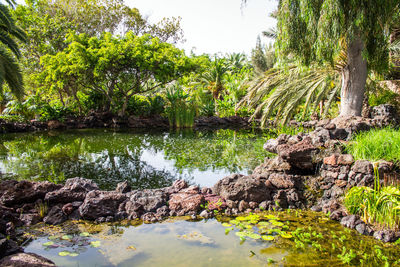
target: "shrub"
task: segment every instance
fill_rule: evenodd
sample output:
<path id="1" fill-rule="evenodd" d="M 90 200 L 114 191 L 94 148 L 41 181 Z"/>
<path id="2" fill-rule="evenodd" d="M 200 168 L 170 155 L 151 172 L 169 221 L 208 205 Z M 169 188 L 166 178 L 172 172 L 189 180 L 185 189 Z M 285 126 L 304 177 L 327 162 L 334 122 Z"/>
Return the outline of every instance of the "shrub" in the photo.
<path id="1" fill-rule="evenodd" d="M 374 129 L 370 131 L 357 134 L 350 143 L 346 145 L 346 149 L 349 153 L 353 155 L 356 160 L 363 159 L 373 161 L 377 161 L 382 159 L 398 163 L 400 160 L 400 131 L 392 128 L 386 128 L 382 129 Z"/>

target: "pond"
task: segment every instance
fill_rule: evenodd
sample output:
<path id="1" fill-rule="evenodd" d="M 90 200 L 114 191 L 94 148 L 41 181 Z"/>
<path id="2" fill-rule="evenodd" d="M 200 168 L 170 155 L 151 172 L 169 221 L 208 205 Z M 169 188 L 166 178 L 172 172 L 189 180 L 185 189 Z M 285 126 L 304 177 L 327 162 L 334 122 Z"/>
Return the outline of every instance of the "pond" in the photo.
<path id="1" fill-rule="evenodd" d="M 46 180 L 57 183 L 63 183 L 67 178 L 80 177 L 92 179 L 103 189 L 112 190 L 119 182 L 127 180 L 134 189 L 144 189 L 159 188 L 171 185 L 176 179 L 184 179 L 191 184 L 211 187 L 220 179 L 230 174 L 239 172 L 245 174 L 250 173 L 253 168 L 261 163 L 267 154 L 262 148 L 265 141 L 270 135 L 262 132 L 225 130 L 209 131 L 198 131 L 188 130 L 173 132 L 145 132 L 126 130 L 85 129 L 56 132 L 5 134 L 0 137 L 0 172 L 3 180 L 9 178 L 18 179 Z"/>
<path id="2" fill-rule="evenodd" d="M 359 235 L 356 231 L 342 227 L 339 223 L 329 220 L 327 216 L 320 213 L 290 210 L 282 212 L 268 212 L 232 217 L 217 216 L 214 220 L 194 220 L 184 217 L 171 219 L 155 224 L 143 224 L 139 221 L 124 221 L 117 224 L 91 224 L 83 221 L 67 223 L 61 226 L 45 227 L 39 225 L 23 230 L 28 241 L 24 251 L 39 254 L 52 260 L 59 266 L 265 266 L 269 264 L 279 266 L 361 266 L 396 266 L 399 262 L 399 246 L 394 244 L 384 244 L 370 237 Z"/>

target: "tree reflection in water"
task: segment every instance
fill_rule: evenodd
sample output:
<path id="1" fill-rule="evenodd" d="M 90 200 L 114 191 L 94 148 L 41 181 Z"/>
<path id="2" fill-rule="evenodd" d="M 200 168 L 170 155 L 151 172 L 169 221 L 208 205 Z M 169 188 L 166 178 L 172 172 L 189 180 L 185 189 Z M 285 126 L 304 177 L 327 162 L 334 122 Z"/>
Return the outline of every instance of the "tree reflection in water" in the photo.
<path id="1" fill-rule="evenodd" d="M 158 188 L 171 185 L 175 179 L 184 179 L 191 183 L 198 183 L 194 173 L 223 171 L 227 173 L 231 173 L 243 171 L 248 172 L 263 160 L 267 153 L 261 148 L 265 140 L 261 135 L 244 131 L 222 130 L 211 132 L 182 131 L 178 132 L 143 132 L 124 130 L 115 131 L 100 129 L 94 130 L 75 130 L 71 131 L 22 134 L 11 134 L 3 135 L 0 139 L 0 169 L 3 174 L 3 178 L 10 177 L 21 179 L 44 180 L 55 182 L 63 182 L 66 178 L 77 177 L 83 177 L 95 180 L 102 189 L 114 189 L 117 183 L 127 180 L 134 189 L 153 188 Z"/>

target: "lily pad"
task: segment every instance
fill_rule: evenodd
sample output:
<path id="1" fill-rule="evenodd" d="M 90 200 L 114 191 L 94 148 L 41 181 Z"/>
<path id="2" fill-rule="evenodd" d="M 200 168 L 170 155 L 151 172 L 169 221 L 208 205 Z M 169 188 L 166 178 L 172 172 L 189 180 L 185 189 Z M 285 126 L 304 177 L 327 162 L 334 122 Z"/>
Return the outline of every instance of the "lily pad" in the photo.
<path id="1" fill-rule="evenodd" d="M 226 228 L 225 230 L 225 234 L 230 234 L 228 233 L 234 229 L 233 227 L 231 228 Z"/>
<path id="2" fill-rule="evenodd" d="M 251 233 L 247 234 L 247 236 L 253 239 L 259 239 L 262 237 L 258 234 L 254 233 Z"/>
<path id="3" fill-rule="evenodd" d="M 90 233 L 87 232 L 83 232 L 79 234 L 81 235 L 79 236 L 86 237 L 90 236 Z"/>
<path id="4" fill-rule="evenodd" d="M 246 221 L 249 219 L 247 217 L 239 216 L 235 218 L 237 219 L 235 220 L 240 221 Z"/>
<path id="5" fill-rule="evenodd" d="M 284 223 L 274 220 L 271 220 L 270 223 L 275 226 L 281 227 L 284 226 Z"/>
<path id="6" fill-rule="evenodd" d="M 67 256 L 71 254 L 71 252 L 67 251 L 62 251 L 57 254 L 60 256 Z"/>
<path id="7" fill-rule="evenodd" d="M 65 235 L 61 237 L 61 239 L 66 240 L 70 240 L 72 237 L 69 235 Z"/>
<path id="8" fill-rule="evenodd" d="M 92 247 L 96 248 L 101 246 L 101 242 L 99 241 L 93 241 L 90 243 L 91 247 Z"/>
<path id="9" fill-rule="evenodd" d="M 222 223 L 222 226 L 227 227 L 231 227 L 232 225 L 233 224 L 226 223 Z"/>
<path id="10" fill-rule="evenodd" d="M 52 241 L 48 241 L 50 242 L 43 243 L 42 245 L 47 247 L 50 246 L 54 245 L 54 242 Z"/>
<path id="11" fill-rule="evenodd" d="M 243 232 L 236 232 L 235 235 L 239 237 L 243 237 L 247 236 L 247 233 Z"/>
<path id="12" fill-rule="evenodd" d="M 131 245 L 126 248 L 129 250 L 137 250 L 135 249 L 137 248 L 132 245 Z"/>
<path id="13" fill-rule="evenodd" d="M 271 223 L 264 221 L 258 222 L 258 225 L 261 226 L 269 226 L 270 224 Z"/>
<path id="14" fill-rule="evenodd" d="M 281 232 L 280 235 L 281 237 L 289 239 L 293 237 L 291 233 L 283 232 Z"/>
<path id="15" fill-rule="evenodd" d="M 262 239 L 268 241 L 272 241 L 276 238 L 273 236 L 269 235 L 266 235 L 262 236 Z"/>
<path id="16" fill-rule="evenodd" d="M 75 257 L 79 256 L 79 254 L 75 252 L 71 253 L 68 255 L 71 257 Z"/>
<path id="17" fill-rule="evenodd" d="M 229 223 L 232 224 L 236 225 L 240 223 L 239 221 L 235 220 L 230 220 Z"/>

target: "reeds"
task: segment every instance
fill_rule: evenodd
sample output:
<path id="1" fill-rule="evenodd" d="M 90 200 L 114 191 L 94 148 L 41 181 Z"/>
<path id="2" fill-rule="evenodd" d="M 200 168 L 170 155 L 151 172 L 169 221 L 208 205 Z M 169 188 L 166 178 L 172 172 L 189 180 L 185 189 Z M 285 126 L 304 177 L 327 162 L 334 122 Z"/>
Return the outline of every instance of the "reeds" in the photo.
<path id="1" fill-rule="evenodd" d="M 172 87 L 167 90 L 166 98 L 168 103 L 165 111 L 169 121 L 170 127 L 179 128 L 191 128 L 194 124 L 194 120 L 196 112 L 196 108 L 193 102 L 189 99 L 189 95 L 184 92 L 181 87 L 176 85 Z"/>

